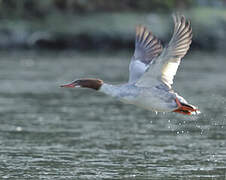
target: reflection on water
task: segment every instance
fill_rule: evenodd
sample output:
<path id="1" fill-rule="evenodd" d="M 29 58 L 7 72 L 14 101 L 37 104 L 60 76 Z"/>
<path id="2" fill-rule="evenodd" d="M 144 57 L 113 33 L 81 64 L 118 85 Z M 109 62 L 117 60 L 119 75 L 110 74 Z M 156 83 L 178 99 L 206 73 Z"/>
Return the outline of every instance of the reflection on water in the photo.
<path id="1" fill-rule="evenodd" d="M 58 85 L 82 77 L 98 77 L 112 83 L 121 83 L 127 80 L 128 72 L 129 55 L 122 53 L 114 55 L 100 54 L 79 54 L 75 52 L 64 52 L 58 53 L 36 52 L 28 52 L 1 52 L 0 71 L 0 116 L 0 176 L 4 179 L 72 179 L 76 178 L 85 179 L 154 179 L 152 178 L 167 179 L 217 178 L 221 179 L 225 178 L 226 166 L 226 136 L 225 125 L 226 121 L 225 74 L 226 61 L 222 55 L 193 52 L 184 60 L 176 77 L 175 89 L 193 104 L 198 105 L 202 113 L 198 116 L 190 117 L 173 113 L 157 114 L 129 105 L 124 105 L 107 96 L 88 90 L 61 89 Z"/>

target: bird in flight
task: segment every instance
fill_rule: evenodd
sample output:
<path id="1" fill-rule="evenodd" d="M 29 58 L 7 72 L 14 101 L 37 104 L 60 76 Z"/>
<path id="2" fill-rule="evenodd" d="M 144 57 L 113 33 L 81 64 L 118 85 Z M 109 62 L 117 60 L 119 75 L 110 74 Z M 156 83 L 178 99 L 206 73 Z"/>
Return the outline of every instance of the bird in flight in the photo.
<path id="1" fill-rule="evenodd" d="M 159 40 L 145 27 L 141 25 L 137 26 L 136 29 L 135 50 L 129 66 L 129 80 L 127 83 L 118 85 L 111 85 L 99 79 L 85 78 L 76 80 L 69 84 L 63 85 L 61 87 L 75 88 L 73 87 L 90 88 L 111 96 L 127 104 L 132 104 L 145 109 L 157 112 L 174 112 L 186 115 L 198 114 L 199 110 L 194 106 L 190 104 L 181 96 L 176 93 L 172 88 L 173 80 L 182 58 L 184 57 L 188 50 L 192 41 L 192 30 L 190 22 L 182 15 L 177 14 L 173 15 L 174 23 L 174 31 L 171 40 L 164 48 Z"/>

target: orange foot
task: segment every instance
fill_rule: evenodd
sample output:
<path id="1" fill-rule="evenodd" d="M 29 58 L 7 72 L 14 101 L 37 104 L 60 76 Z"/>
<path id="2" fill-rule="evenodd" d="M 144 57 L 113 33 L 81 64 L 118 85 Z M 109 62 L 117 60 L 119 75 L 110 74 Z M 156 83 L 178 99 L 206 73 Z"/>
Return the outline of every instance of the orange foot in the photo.
<path id="1" fill-rule="evenodd" d="M 198 112 L 199 110 L 192 107 L 192 106 L 185 104 L 182 103 L 182 105 L 178 98 L 175 99 L 177 106 L 178 104 L 178 108 L 172 112 L 175 112 L 180 113 L 186 115 L 192 115 L 192 112 Z"/>

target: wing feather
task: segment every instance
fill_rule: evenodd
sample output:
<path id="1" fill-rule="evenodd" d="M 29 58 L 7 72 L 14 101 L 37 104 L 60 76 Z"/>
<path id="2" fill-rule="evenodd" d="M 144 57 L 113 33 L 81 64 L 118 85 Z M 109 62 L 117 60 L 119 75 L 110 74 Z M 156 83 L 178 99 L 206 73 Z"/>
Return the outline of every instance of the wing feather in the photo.
<path id="1" fill-rule="evenodd" d="M 140 25 L 136 27 L 136 37 L 135 46 L 134 59 L 137 60 L 138 60 L 146 64 L 146 65 L 150 63 L 154 57 L 158 56 L 162 51 L 163 48 L 162 47 L 161 43 L 151 32 L 147 30 L 147 28 L 141 25 Z"/>
<path id="2" fill-rule="evenodd" d="M 135 47 L 135 51 L 130 64 L 130 73 L 129 82 L 136 82 L 143 74 L 149 66 L 150 62 L 155 58 L 162 52 L 163 48 L 160 41 L 149 31 L 148 32 L 147 28 L 141 25 L 140 25 L 136 27 L 136 32 Z"/>
<path id="3" fill-rule="evenodd" d="M 173 83 L 173 79 L 177 71 L 177 70 L 182 58 L 184 57 L 188 50 L 190 46 L 192 39 L 192 30 L 190 21 L 185 19 L 185 17 L 178 14 L 173 16 L 175 26 L 174 27 L 174 32 L 172 37 L 168 45 L 163 49 L 162 53 L 158 57 L 153 60 L 153 65 L 149 67 L 142 77 L 138 80 L 136 84 L 139 86 L 153 86 L 154 83 L 160 83 L 162 82 L 170 88 Z"/>

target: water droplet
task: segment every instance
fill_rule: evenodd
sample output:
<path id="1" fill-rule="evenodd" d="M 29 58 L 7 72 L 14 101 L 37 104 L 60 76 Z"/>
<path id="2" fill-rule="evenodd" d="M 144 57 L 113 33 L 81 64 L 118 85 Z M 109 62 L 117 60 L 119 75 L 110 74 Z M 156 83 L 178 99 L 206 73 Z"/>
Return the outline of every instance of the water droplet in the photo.
<path id="1" fill-rule="evenodd" d="M 22 127 L 18 127 L 20 126 L 16 127 L 16 131 L 20 131 L 18 132 L 22 131 Z"/>
<path id="2" fill-rule="evenodd" d="M 1 177 L 4 179 L 8 179 L 10 177 L 6 175 Z"/>

